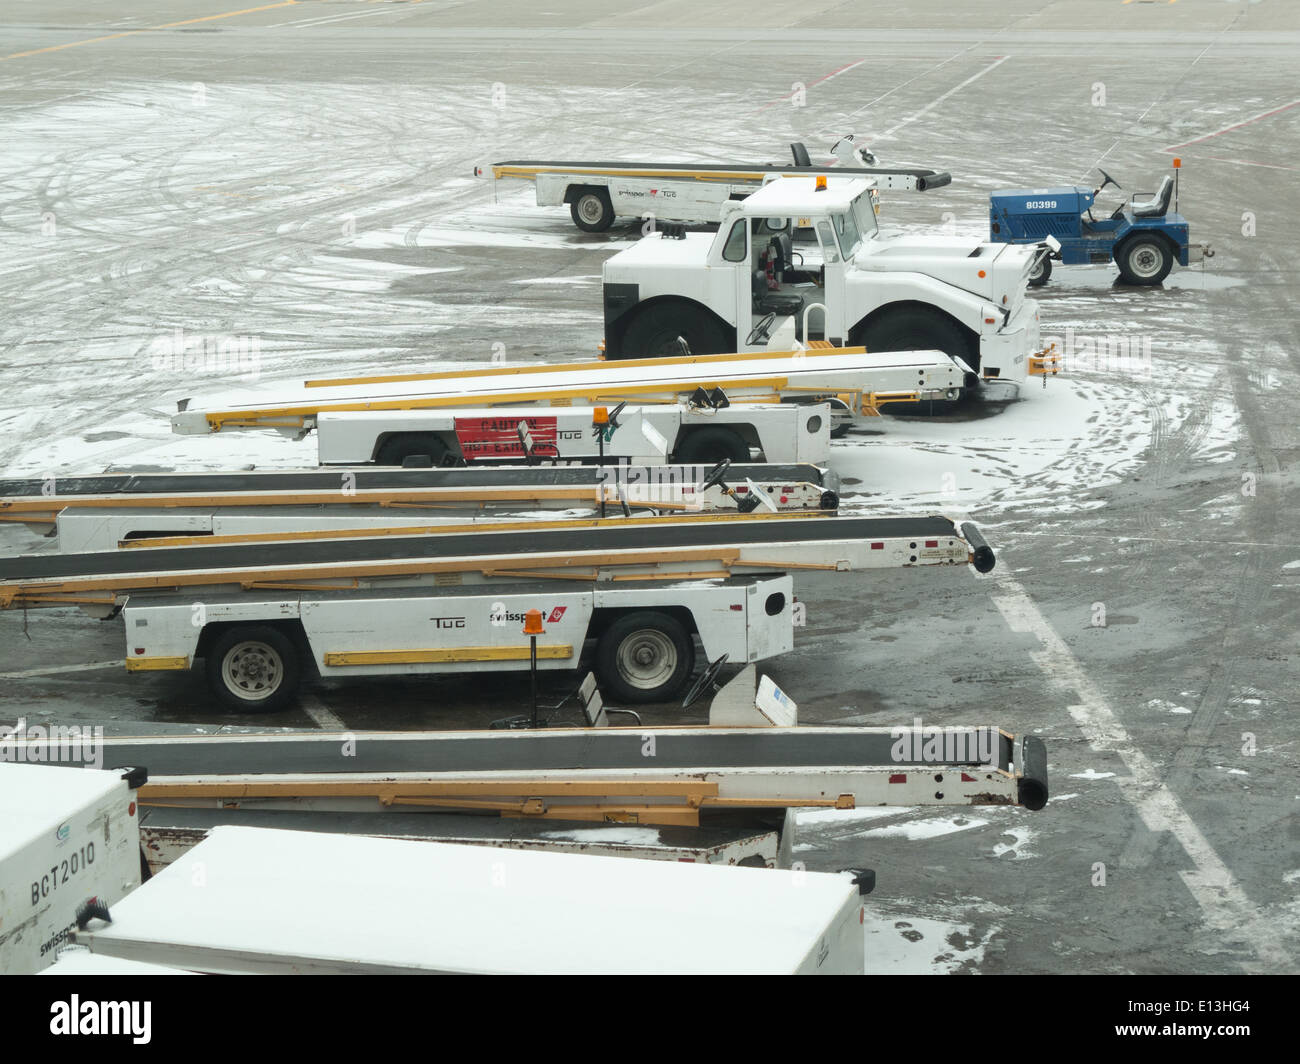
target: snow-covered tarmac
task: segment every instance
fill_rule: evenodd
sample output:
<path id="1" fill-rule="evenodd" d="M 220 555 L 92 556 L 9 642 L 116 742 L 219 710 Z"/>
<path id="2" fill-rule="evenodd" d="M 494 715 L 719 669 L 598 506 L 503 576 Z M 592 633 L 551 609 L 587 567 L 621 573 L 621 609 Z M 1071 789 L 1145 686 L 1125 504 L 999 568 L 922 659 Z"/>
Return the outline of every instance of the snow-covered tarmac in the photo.
<path id="1" fill-rule="evenodd" d="M 769 669 L 809 722 L 992 724 L 1045 737 L 1056 796 L 1046 809 L 891 810 L 805 816 L 797 855 L 812 868 L 873 865 L 881 876 L 867 938 L 881 971 L 1293 971 L 1299 950 L 1296 677 L 1300 582 L 1295 463 L 1300 453 L 1300 343 L 1293 188 L 1300 152 L 1294 71 L 1300 13 L 1285 5 L 976 2 L 943 6 L 801 4 L 754 29 L 738 16 L 751 5 L 636 4 L 620 14 L 568 0 L 536 5 L 300 3 L 168 30 L 107 38 L 130 29 L 219 14 L 220 4 L 155 0 L 134 15 L 58 13 L 60 2 L 8 12 L 0 65 L 0 473 L 45 475 L 141 464 L 204 468 L 309 464 L 315 445 L 270 435 L 172 436 L 167 421 L 180 397 L 354 371 L 406 370 L 453 361 L 589 357 L 601 335 L 600 262 L 639 237 L 639 222 L 597 236 L 576 231 L 564 210 L 532 207 L 529 188 L 472 178 L 473 166 L 505 158 L 779 159 L 792 139 L 819 146 L 854 130 L 881 153 L 953 172 L 953 185 L 924 195 L 886 194 L 884 223 L 982 234 L 992 188 L 1093 182 L 1099 162 L 1130 191 L 1152 188 L 1175 153 L 1183 159 L 1180 210 L 1218 255 L 1151 292 L 1112 286 L 1112 267 L 1059 268 L 1040 298 L 1043 332 L 1066 350 L 1066 376 L 950 420 L 890 419 L 848 437 L 836 458 L 850 509 L 967 512 L 985 527 L 1001 558 L 995 574 L 801 575 L 809 626 Z M 194 676 L 83 669 L 121 657 L 121 629 L 62 610 L 0 617 L 0 719 L 227 725 Z M 312 703 L 350 727 L 482 724 L 528 692 L 526 678 L 318 684 Z M 25 529 L 2 527 L 0 551 L 32 549 Z M 308 708 L 267 723 L 313 727 Z M 1128 20 L 1119 44 L 1099 18 Z"/>

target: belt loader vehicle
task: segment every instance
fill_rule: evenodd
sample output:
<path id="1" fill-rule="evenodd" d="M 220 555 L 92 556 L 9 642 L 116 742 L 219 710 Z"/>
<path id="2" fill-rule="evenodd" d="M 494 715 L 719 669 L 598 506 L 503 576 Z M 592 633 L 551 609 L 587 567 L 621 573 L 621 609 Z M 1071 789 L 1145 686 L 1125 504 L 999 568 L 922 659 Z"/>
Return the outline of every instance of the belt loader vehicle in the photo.
<path id="1" fill-rule="evenodd" d="M 803 143 L 790 144 L 794 164 L 725 164 L 510 160 L 490 165 L 493 179 L 518 179 L 534 181 L 537 206 L 569 206 L 573 223 L 586 232 L 605 232 L 618 217 L 654 218 L 679 222 L 718 223 L 724 206 L 758 191 L 773 176 L 824 172 L 827 167 L 815 168 Z M 871 177 L 879 188 L 924 191 L 950 184 L 951 174 L 920 168 L 876 168 L 874 157 L 855 147 L 851 136 L 839 140 L 832 151 L 838 162 L 835 173 Z M 475 176 L 482 176 L 483 170 L 476 167 Z"/>
<path id="2" fill-rule="evenodd" d="M 1051 249 L 1039 255 L 1030 273 L 1029 284 L 1036 287 L 1046 284 L 1051 275 L 1053 258 L 1065 265 L 1103 264 L 1114 260 L 1126 285 L 1153 286 L 1161 284 L 1176 262 L 1183 267 L 1215 254 L 1207 244 L 1190 244 L 1188 221 L 1177 211 L 1177 180 L 1182 160 L 1174 159 L 1174 176 L 1165 175 L 1157 192 L 1141 202 L 1134 198 L 1116 208 L 1107 219 L 1095 219 L 1092 210 L 1096 197 L 1109 185 L 1120 186 L 1102 169 L 1102 184 L 1093 189 L 1078 186 L 995 191 L 990 198 L 990 239 L 995 242 L 1031 245 L 1049 244 Z"/>
<path id="3" fill-rule="evenodd" d="M 145 776 L 137 771 L 98 772 L 45 763 L 53 759 L 48 750 L 29 748 L 8 727 L 0 729 L 0 975 L 31 974 L 55 962 L 57 947 L 69 940 L 78 908 L 91 896 L 110 906 L 140 884 L 142 871 L 136 793 Z M 90 727 L 53 728 L 66 744 L 68 732 L 75 732 L 75 757 L 92 762 L 103 753 Z"/>
<path id="4" fill-rule="evenodd" d="M 624 458 L 643 463 L 749 461 L 755 448 L 766 462 L 825 462 L 831 432 L 840 433 L 856 418 L 876 416 L 885 404 L 954 398 L 977 381 L 967 365 L 937 350 L 868 354 L 860 348 L 832 349 L 824 345 L 806 351 L 786 350 L 750 354 L 635 360 L 615 365 L 603 361 L 479 368 L 307 381 L 301 389 L 274 396 L 200 403 L 185 398 L 171 421 L 174 433 L 207 434 L 235 429 L 272 429 L 297 437 L 316 430 L 321 464 L 402 464 L 410 459 L 441 463 L 517 462 L 522 458 L 596 462 Z M 610 419 L 597 431 L 592 418 L 602 405 Z"/>
<path id="5" fill-rule="evenodd" d="M 100 955 L 216 974 L 413 974 L 417 973 L 580 974 L 862 974 L 866 957 L 859 884 L 848 875 L 663 862 L 633 862 L 617 858 L 243 827 L 217 827 L 206 840 L 110 910 L 112 922 L 94 921 L 75 940 Z"/>
<path id="6" fill-rule="evenodd" d="M 770 471 L 815 471 L 815 467 L 742 467 L 761 479 L 734 478 L 727 462 L 722 468 L 597 466 L 582 488 L 418 489 L 343 492 L 337 485 L 332 492 L 242 492 L 15 496 L 0 499 L 0 521 L 26 523 L 36 534 L 56 537 L 59 551 L 77 553 L 141 546 L 164 537 L 220 537 L 264 532 L 418 528 L 442 525 L 489 526 L 511 521 L 535 521 L 539 518 L 592 518 L 605 515 L 654 516 L 663 513 L 719 513 L 834 511 L 839 507 L 838 493 L 819 484 L 774 478 Z M 596 468 L 608 478 L 596 481 Z M 734 488 L 722 479 L 736 479 Z"/>
<path id="7" fill-rule="evenodd" d="M 721 471 L 707 466 L 635 466 L 617 463 L 600 466 L 507 466 L 448 468 L 357 468 L 210 472 L 119 472 L 48 478 L 0 478 L 0 522 L 24 524 L 41 537 L 57 536 L 60 550 L 71 553 L 115 548 L 123 542 L 166 534 L 220 534 L 268 527 L 357 527 L 362 525 L 458 523 L 507 519 L 538 510 L 592 516 L 605 509 L 616 513 L 624 504 L 637 510 L 715 512 L 759 508 L 782 510 L 835 510 L 839 504 L 839 476 L 816 465 L 729 465 Z"/>
<path id="8" fill-rule="evenodd" d="M 973 563 L 982 572 L 994 567 L 994 554 L 971 523 L 958 527 L 944 518 L 845 518 L 753 514 L 746 516 L 509 522 L 493 525 L 310 530 L 149 540 L 120 550 L 0 558 L 0 608 L 73 603 L 96 616 L 125 616 L 128 671 L 187 670 L 202 657 L 214 692 L 232 709 L 273 709 L 288 703 L 306 666 L 314 666 L 323 676 L 416 674 L 528 668 L 531 655 L 519 625 L 528 609 L 542 609 L 548 637 L 536 647 L 538 668 L 577 668 L 587 639 L 595 640 L 596 669 L 603 683 L 623 701 L 658 701 L 680 692 L 693 670 L 697 636 L 710 660 L 757 661 L 792 648 L 795 611 L 788 569 L 838 570 Z"/>
<path id="9" fill-rule="evenodd" d="M 861 178 L 779 177 L 741 202 L 727 204 L 716 235 L 661 229 L 608 259 L 602 266 L 606 359 L 635 359 L 676 353 L 755 352 L 788 348 L 813 339 L 864 347 L 869 352 L 937 350 L 987 379 L 1020 383 L 1046 370 L 1048 361 L 1039 349 L 1038 305 L 1025 297 L 1029 269 L 1043 249 L 940 236 L 888 236 L 878 231 L 870 200 L 872 183 Z M 807 221 L 816 237 L 812 243 L 795 244 L 795 224 Z"/>

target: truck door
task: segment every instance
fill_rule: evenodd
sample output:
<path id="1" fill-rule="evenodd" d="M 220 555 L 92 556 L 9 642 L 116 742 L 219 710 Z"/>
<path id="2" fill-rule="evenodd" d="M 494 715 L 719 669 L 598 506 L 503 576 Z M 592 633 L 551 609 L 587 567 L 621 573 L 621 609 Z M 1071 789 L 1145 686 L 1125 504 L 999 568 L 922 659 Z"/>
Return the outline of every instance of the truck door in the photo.
<path id="1" fill-rule="evenodd" d="M 710 263 L 710 272 L 727 271 L 729 281 L 725 286 L 729 294 L 727 313 L 721 306 L 714 305 L 713 309 L 736 325 L 738 349 L 745 350 L 744 339 L 751 329 L 750 302 L 751 247 L 748 221 L 743 217 L 735 217 L 730 224 L 724 220 L 722 232 L 726 232 L 726 238 L 715 242 L 717 258 Z M 710 289 L 724 287 L 710 284 Z"/>
<path id="2" fill-rule="evenodd" d="M 839 248 L 831 221 L 825 218 L 817 219 L 815 230 L 822 260 L 822 284 L 827 315 L 815 310 L 810 316 L 809 329 L 814 338 L 826 339 L 837 345 L 843 344 L 846 338 L 844 284 L 846 265 Z"/>

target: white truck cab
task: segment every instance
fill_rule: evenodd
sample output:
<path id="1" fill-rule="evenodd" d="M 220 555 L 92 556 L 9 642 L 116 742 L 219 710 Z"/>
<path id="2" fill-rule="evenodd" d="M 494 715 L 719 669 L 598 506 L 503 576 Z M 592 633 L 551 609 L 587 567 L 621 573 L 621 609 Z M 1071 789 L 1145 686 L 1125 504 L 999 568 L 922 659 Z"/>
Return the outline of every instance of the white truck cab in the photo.
<path id="1" fill-rule="evenodd" d="M 717 234 L 692 233 L 666 226 L 606 261 L 603 272 L 606 358 L 618 359 L 682 353 L 682 340 L 693 354 L 787 348 L 793 341 L 826 340 L 835 345 L 865 345 L 869 352 L 934 348 L 965 362 L 983 378 L 1024 382 L 1039 341 L 1037 303 L 1025 297 L 1028 273 L 1038 249 L 943 236 L 886 235 L 879 232 L 871 195 L 876 183 L 869 178 L 777 177 L 745 200 L 724 205 Z"/>

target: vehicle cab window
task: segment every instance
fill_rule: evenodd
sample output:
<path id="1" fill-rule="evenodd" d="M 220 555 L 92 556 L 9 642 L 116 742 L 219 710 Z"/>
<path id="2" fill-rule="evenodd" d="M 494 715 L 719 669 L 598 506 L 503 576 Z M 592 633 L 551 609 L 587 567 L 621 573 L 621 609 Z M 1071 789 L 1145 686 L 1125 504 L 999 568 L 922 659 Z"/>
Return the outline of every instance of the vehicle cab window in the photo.
<path id="1" fill-rule="evenodd" d="M 823 259 L 826 264 L 833 264 L 840 262 L 840 256 L 830 220 L 818 220 L 816 228 L 822 249 Z"/>
<path id="2" fill-rule="evenodd" d="M 724 260 L 731 262 L 747 262 L 746 222 L 743 218 L 734 223 L 724 245 L 722 253 Z"/>

